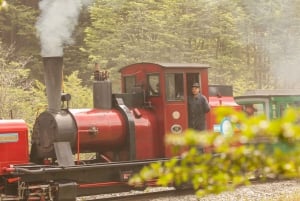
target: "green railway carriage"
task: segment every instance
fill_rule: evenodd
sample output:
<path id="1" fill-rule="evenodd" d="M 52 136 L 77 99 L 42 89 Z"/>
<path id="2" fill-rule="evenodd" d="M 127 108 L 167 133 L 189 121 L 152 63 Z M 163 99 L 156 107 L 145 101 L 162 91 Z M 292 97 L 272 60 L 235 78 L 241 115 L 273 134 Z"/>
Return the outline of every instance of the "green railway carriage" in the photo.
<path id="1" fill-rule="evenodd" d="M 240 105 L 241 105 L 244 111 L 248 113 L 248 108 L 252 108 L 253 114 L 256 115 L 265 114 L 268 119 L 275 119 L 281 117 L 286 108 L 293 107 L 300 107 L 300 89 L 279 89 L 275 90 L 252 90 L 248 91 L 243 95 L 235 97 L 235 101 Z"/>

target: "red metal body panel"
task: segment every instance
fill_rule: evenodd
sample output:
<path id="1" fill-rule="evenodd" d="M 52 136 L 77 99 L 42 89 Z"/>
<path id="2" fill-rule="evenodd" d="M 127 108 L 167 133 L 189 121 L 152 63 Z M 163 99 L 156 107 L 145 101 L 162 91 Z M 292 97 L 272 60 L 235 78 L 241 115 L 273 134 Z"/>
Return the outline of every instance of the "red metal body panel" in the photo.
<path id="1" fill-rule="evenodd" d="M 122 77 L 127 76 L 135 75 L 136 81 L 136 85 L 138 85 L 143 86 L 146 91 L 147 86 L 148 87 L 146 82 L 147 78 L 147 73 L 161 72 L 163 71 L 160 65 L 159 65 L 152 63 L 136 63 L 123 68 L 120 70 L 122 75 Z M 125 92 L 125 85 L 126 84 L 122 83 L 122 92 Z M 161 77 L 162 79 L 162 74 Z M 122 81 L 124 81 L 123 79 Z M 164 93 L 163 91 L 162 93 Z"/>
<path id="2" fill-rule="evenodd" d="M 141 114 L 141 117 L 135 119 L 136 131 L 136 159 L 140 160 L 145 159 L 151 159 L 161 157 L 164 155 L 160 151 L 160 147 L 163 146 L 164 142 L 162 139 L 164 137 L 159 135 L 162 134 L 158 132 L 158 127 L 157 120 L 152 112 L 148 110 L 142 109 L 138 109 L 140 114 Z"/>
<path id="3" fill-rule="evenodd" d="M 79 143 L 80 152 L 100 152 L 104 151 L 111 150 L 124 146 L 127 133 L 124 119 L 122 115 L 118 110 L 114 109 L 110 110 L 90 109 L 78 109 L 69 111 L 73 114 L 76 121 L 78 131 L 77 140 L 77 146 Z M 98 130 L 97 134 L 91 132 Z M 79 147 L 75 147 L 76 149 Z"/>
<path id="4" fill-rule="evenodd" d="M 172 103 L 166 104 L 165 108 L 165 112 L 164 116 L 165 120 L 165 132 L 166 134 L 173 133 L 181 134 L 182 132 L 188 128 L 188 118 L 187 107 L 186 102 L 174 102 Z M 164 149 L 165 157 L 170 157 L 174 156 L 174 155 L 171 150 L 168 146 L 164 146 Z"/>
<path id="5" fill-rule="evenodd" d="M 230 106 L 232 107 L 239 106 L 235 101 L 233 97 L 209 97 L 209 104 L 212 106 Z"/>
<path id="6" fill-rule="evenodd" d="M 143 90 L 146 90 L 148 86 L 147 85 L 147 74 L 154 73 L 159 73 L 160 75 L 160 80 L 164 80 L 163 72 L 163 68 L 160 65 L 152 63 L 136 63 L 123 68 L 120 70 L 122 78 L 122 92 L 126 92 L 125 91 L 124 77 L 129 76 L 135 75 L 136 81 L 136 85 L 138 85 L 143 86 Z M 156 150 L 158 153 L 159 157 L 165 157 L 164 138 L 164 132 L 165 128 L 164 121 L 164 108 L 165 102 L 164 97 L 160 96 L 158 97 L 152 97 L 148 100 L 146 100 L 150 102 L 152 106 L 154 106 L 152 110 L 157 123 L 156 144 L 155 142 Z M 161 95 L 165 93 L 164 84 L 162 81 L 160 84 Z M 136 145 L 140 147 L 142 146 L 138 145 Z"/>
<path id="7" fill-rule="evenodd" d="M 208 69 L 203 69 L 200 76 L 201 76 L 201 93 L 208 98 L 209 94 L 208 96 Z"/>
<path id="8" fill-rule="evenodd" d="M 187 107 L 185 103 L 183 102 L 175 102 L 167 105 L 166 104 L 165 113 L 165 119 L 167 119 L 166 124 L 166 130 L 165 128 L 166 133 L 181 133 L 188 128 L 188 124 Z M 177 124 L 177 127 L 173 127 L 176 126 Z"/>
<path id="9" fill-rule="evenodd" d="M 0 120 L 0 175 L 4 174 L 3 169 L 4 167 L 8 167 L 12 164 L 25 164 L 29 162 L 28 139 L 28 129 L 26 123 L 22 120 Z"/>
<path id="10" fill-rule="evenodd" d="M 78 129 L 77 144 L 80 147 L 74 147 L 74 149 L 79 148 L 79 152 L 103 152 L 115 150 L 125 150 L 129 136 L 124 116 L 116 109 L 109 110 L 91 109 L 79 109 L 70 111 L 74 116 Z M 160 156 L 158 147 L 160 147 L 162 143 L 158 138 L 157 120 L 151 111 L 143 109 L 136 109 L 140 116 L 135 115 L 132 109 L 131 113 L 134 115 L 136 143 L 136 160 L 156 158 Z M 97 134 L 90 131 L 98 130 Z"/>

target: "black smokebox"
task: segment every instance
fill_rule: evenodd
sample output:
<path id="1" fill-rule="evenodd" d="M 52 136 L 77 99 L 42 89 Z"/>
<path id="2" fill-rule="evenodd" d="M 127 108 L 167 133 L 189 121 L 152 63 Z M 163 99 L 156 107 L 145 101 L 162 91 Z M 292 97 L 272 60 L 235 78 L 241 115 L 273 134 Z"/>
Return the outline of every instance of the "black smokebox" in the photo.
<path id="1" fill-rule="evenodd" d="M 45 81 L 46 89 L 48 104 L 48 111 L 55 113 L 59 113 L 61 106 L 61 101 L 62 83 L 63 57 L 43 57 L 44 71 L 44 77 Z"/>

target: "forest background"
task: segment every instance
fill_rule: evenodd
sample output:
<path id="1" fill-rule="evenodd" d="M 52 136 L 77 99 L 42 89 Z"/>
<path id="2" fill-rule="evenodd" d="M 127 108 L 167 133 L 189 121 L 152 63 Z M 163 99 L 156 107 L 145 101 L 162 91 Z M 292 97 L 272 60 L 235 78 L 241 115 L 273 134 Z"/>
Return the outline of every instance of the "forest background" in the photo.
<path id="1" fill-rule="evenodd" d="M 64 47 L 64 91 L 72 94 L 71 108 L 92 107 L 91 84 L 95 63 L 100 64 L 102 70 L 109 70 L 114 92 L 120 91 L 120 76 L 118 72 L 120 68 L 132 63 L 141 62 L 204 63 L 210 65 L 209 76 L 209 84 L 218 84 L 233 85 L 234 95 L 239 95 L 248 89 L 289 88 L 300 88 L 299 76 L 300 30 L 300 1 L 294 0 L 139 0 L 95 0 L 90 2 L 89 6 L 83 6 L 70 45 Z M 16 118 L 25 119 L 31 126 L 37 114 L 45 109 L 46 103 L 40 42 L 37 35 L 36 24 L 40 14 L 39 5 L 40 0 L 8 0 L 8 5 L 0 11 L 0 118 Z"/>

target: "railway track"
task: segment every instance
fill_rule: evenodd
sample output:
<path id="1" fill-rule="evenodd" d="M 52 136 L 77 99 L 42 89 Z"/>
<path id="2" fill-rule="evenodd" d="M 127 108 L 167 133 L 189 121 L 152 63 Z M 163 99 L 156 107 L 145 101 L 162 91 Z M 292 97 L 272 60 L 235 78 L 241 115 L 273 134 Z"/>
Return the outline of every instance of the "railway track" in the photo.
<path id="1" fill-rule="evenodd" d="M 184 197 L 186 196 L 195 200 L 200 200 L 196 198 L 195 192 L 192 188 L 180 189 L 176 189 L 172 187 L 150 187 L 142 191 L 134 191 L 119 193 L 106 194 L 102 195 L 88 196 L 78 198 L 77 201 L 91 201 L 89 200 L 97 201 L 116 201 L 116 200 L 120 201 L 124 200 L 129 201 L 136 201 L 145 200 L 149 201 L 154 200 L 172 200 L 172 198 Z M 256 179 L 251 179 L 251 186 L 241 186 L 236 189 L 238 195 L 240 189 L 253 189 L 258 188 L 255 186 L 271 186 L 278 183 L 290 183 L 294 180 L 288 180 L 268 179 L 267 181 L 263 181 Z M 223 193 L 224 195 L 229 194 L 234 194 L 234 190 L 233 192 L 224 191 Z M 208 195 L 208 198 L 203 198 L 204 201 L 211 198 L 212 195 Z M 298 182 L 299 184 L 299 179 Z M 249 195 L 244 195 L 247 196 Z M 216 198 L 217 200 L 217 195 Z"/>
<path id="2" fill-rule="evenodd" d="M 195 193 L 193 189 L 182 189 L 178 190 L 171 187 L 166 187 L 162 188 L 158 187 L 153 187 L 155 188 L 150 188 L 143 191 L 135 191 L 120 193 L 116 193 L 107 195 L 89 196 L 81 197 L 76 200 L 79 201 L 87 201 L 91 200 L 96 201 L 114 201 L 118 200 L 118 201 L 122 200 L 131 201 L 145 200 L 158 199 L 171 197 L 175 196 L 194 195 Z"/>

